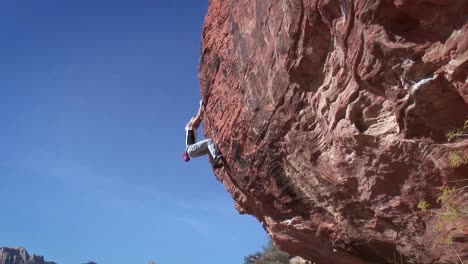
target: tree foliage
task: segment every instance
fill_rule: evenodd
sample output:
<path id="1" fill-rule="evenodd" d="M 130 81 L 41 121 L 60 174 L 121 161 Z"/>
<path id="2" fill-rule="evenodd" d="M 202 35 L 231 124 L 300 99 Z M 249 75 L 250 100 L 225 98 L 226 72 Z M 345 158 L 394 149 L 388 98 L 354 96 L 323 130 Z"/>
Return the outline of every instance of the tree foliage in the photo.
<path id="1" fill-rule="evenodd" d="M 270 239 L 267 245 L 263 247 L 262 251 L 257 252 L 244 257 L 244 264 L 289 264 L 290 255 L 280 250 L 276 247 L 271 239 Z"/>

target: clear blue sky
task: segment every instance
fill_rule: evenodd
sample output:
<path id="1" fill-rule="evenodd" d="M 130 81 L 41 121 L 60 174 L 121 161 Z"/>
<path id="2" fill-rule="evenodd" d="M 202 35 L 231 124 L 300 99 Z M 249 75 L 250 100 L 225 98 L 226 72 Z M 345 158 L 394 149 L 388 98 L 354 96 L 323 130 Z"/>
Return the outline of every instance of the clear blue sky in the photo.
<path id="1" fill-rule="evenodd" d="M 257 250 L 268 241 L 265 232 L 253 217 L 240 215 L 235 211 L 231 197 L 214 176 L 205 157 L 184 164 L 180 156 L 184 146 L 184 124 L 197 109 L 200 95 L 197 76 L 202 26 L 208 0 L 182 1 L 133 0 L 129 1 L 75 0 L 16 0 L 0 2 L 0 198 L 2 203 L 0 221 L 0 246 L 25 246 L 29 252 L 42 255 L 61 264 L 78 264 L 91 260 L 104 264 L 145 264 L 152 260 L 160 264 L 201 263 L 242 264 L 244 256 Z"/>

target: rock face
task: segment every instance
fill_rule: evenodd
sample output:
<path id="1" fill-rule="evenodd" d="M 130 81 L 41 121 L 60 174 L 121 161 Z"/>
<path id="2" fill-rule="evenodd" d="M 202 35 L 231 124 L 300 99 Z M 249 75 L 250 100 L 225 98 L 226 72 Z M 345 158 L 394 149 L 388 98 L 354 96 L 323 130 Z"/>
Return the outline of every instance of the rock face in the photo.
<path id="1" fill-rule="evenodd" d="M 207 113 L 203 119 L 205 136 L 213 138 L 226 158 L 226 167 L 215 171 L 216 176 L 231 194 L 239 212 L 255 216 L 282 250 L 318 263 L 393 263 L 396 259 L 409 263 L 438 263 L 468 258 L 468 233 L 466 217 L 438 225 L 437 214 L 419 211 L 418 201 L 427 200 L 436 211 L 440 206 L 436 201 L 443 185 L 459 188 L 451 198 L 459 209 L 467 205 L 466 181 L 468 168 L 466 164 L 454 169 L 447 156 L 454 152 L 468 156 L 468 139 L 461 138 L 448 144 L 445 133 L 462 126 L 468 115 L 468 1 L 464 0 L 228 0 L 210 0 L 203 33 L 199 78 Z M 433 246 L 436 237 L 451 237 L 454 244 Z"/>
<path id="2" fill-rule="evenodd" d="M 21 247 L 15 248 L 9 248 L 1 247 L 0 250 L 0 264 L 57 264 L 54 262 L 48 262 L 43 260 L 45 259 L 41 256 L 33 255 L 31 257 L 25 249 Z"/>

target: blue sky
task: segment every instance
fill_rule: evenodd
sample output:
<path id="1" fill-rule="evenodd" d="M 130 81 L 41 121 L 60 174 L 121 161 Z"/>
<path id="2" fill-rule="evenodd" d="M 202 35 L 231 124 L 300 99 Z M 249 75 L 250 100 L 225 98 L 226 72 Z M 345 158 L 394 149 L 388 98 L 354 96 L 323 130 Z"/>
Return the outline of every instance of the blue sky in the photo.
<path id="1" fill-rule="evenodd" d="M 202 25 L 208 1 L 167 1 L 145 0 L 124 1 L 46 0 L 0 1 L 0 197 L 2 204 L 0 222 L 0 246 L 25 246 L 29 252 L 42 255 L 61 264 L 78 264 L 91 260 L 104 264 L 148 263 L 152 259 L 159 264 L 180 263 L 243 263 L 243 257 L 259 249 L 267 240 L 266 234 L 254 218 L 238 214 L 229 195 L 213 175 L 205 157 L 184 163 L 180 157 L 184 144 L 184 124 L 197 109 L 200 96 L 197 77 Z"/>

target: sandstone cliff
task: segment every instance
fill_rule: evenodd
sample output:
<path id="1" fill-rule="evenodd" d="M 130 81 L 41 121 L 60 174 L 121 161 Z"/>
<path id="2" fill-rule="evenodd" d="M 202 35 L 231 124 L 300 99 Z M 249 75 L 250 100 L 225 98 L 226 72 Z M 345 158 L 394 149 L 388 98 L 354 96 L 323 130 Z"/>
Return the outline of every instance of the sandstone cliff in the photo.
<path id="1" fill-rule="evenodd" d="M 455 152 L 468 156 L 468 139 L 461 138 L 449 144 L 444 135 L 449 131 L 462 126 L 468 115 L 468 1 L 464 0 L 242 0 L 210 0 L 203 33 L 199 78 L 207 113 L 204 119 L 204 134 L 216 141 L 227 162 L 225 167 L 214 172 L 231 194 L 239 212 L 255 216 L 282 250 L 318 263 L 391 263 L 397 258 L 407 263 L 440 263 L 446 261 L 458 262 L 457 252 L 463 260 L 468 258 L 468 223 L 465 218 L 451 221 L 440 227 L 434 214 L 420 211 L 417 207 L 419 201 L 426 200 L 437 209 L 441 186 L 458 188 L 452 198 L 460 209 L 467 204 L 466 182 L 468 165 L 462 165 L 455 169 L 449 164 L 448 155 Z M 451 237 L 454 244 L 433 247 L 434 239 L 443 236 Z"/>

